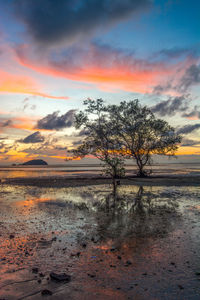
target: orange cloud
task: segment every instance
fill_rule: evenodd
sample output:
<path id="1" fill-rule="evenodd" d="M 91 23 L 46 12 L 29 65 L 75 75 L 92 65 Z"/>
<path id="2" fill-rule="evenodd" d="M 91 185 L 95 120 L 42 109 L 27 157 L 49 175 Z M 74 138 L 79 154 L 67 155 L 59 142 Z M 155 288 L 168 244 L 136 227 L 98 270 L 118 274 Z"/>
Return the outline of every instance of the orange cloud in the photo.
<path id="1" fill-rule="evenodd" d="M 172 64 L 163 62 L 150 62 L 143 60 L 137 60 L 130 56 L 124 56 L 120 53 L 114 50 L 110 52 L 104 52 L 96 47 L 90 47 L 87 53 L 82 52 L 78 58 L 80 62 L 78 66 L 69 60 L 57 63 L 50 61 L 47 57 L 43 59 L 43 63 L 39 65 L 37 57 L 34 57 L 34 53 L 28 55 L 30 52 L 28 46 L 23 46 L 23 45 L 17 49 L 16 59 L 20 65 L 40 73 L 56 77 L 66 78 L 70 80 L 92 84 L 95 84 L 98 88 L 111 91 L 119 89 L 131 92 L 138 92 L 140 93 L 153 92 L 155 86 L 169 81 L 172 77 L 174 81 L 178 81 L 183 74 L 185 69 L 192 63 L 192 58 L 189 58 L 184 61 Z"/>
<path id="2" fill-rule="evenodd" d="M 158 79 L 162 76 L 169 76 L 172 72 L 170 69 L 162 68 L 155 70 L 132 70 L 127 66 L 121 67 L 117 65 L 111 68 L 107 68 L 96 66 L 87 66 L 84 68 L 75 71 L 71 70 L 66 70 L 63 66 L 63 70 L 48 66 L 43 65 L 43 66 L 23 60 L 20 60 L 20 63 L 24 66 L 40 73 L 48 75 L 55 77 L 67 78 L 67 79 L 81 82 L 90 83 L 96 84 L 99 88 L 105 90 L 120 89 L 128 91 L 144 93 L 146 92 L 150 92 L 153 90 L 153 86 L 158 83 Z"/>
<path id="3" fill-rule="evenodd" d="M 42 97 L 53 99 L 61 99 L 65 100 L 70 98 L 68 97 L 52 96 L 52 95 L 40 92 L 38 89 L 38 85 L 32 78 L 22 75 L 11 74 L 2 70 L 0 70 L 0 93 L 4 93 L 8 94 L 12 93 L 17 94 L 29 94 Z"/>

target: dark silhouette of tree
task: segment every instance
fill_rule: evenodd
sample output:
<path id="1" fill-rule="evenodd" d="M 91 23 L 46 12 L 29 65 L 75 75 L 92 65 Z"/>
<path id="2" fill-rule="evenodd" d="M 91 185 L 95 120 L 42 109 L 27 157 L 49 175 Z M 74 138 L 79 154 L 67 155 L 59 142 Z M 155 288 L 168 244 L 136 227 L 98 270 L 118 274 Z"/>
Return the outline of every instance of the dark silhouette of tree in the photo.
<path id="1" fill-rule="evenodd" d="M 138 167 L 138 171 L 137 175 L 143 177 L 149 174 L 145 168 L 146 165 L 151 165 L 152 161 L 152 154 L 173 156 L 178 148 L 178 145 L 181 141 L 181 136 L 175 133 L 175 129 L 162 119 L 157 119 L 150 109 L 145 106 L 140 105 L 138 100 L 133 100 L 135 101 L 122 102 L 118 105 L 110 105 L 106 107 L 109 113 L 110 122 L 113 124 L 113 129 L 115 132 L 117 143 L 121 145 L 122 152 L 125 153 L 127 158 L 132 158 L 135 160 Z"/>
<path id="2" fill-rule="evenodd" d="M 138 169 L 137 175 L 141 177 L 147 176 L 150 173 L 144 168 L 148 165 L 152 165 L 152 154 L 173 156 L 181 140 L 181 136 L 175 133 L 175 129 L 162 119 L 157 119 L 150 109 L 145 106 L 140 105 L 138 100 L 128 101 L 121 102 L 119 105 L 106 105 L 102 99 L 93 100 L 89 99 L 83 102 L 87 109 L 76 114 L 76 128 L 85 130 L 87 135 L 82 144 L 76 149 L 72 151 L 74 156 L 82 158 L 87 155 L 93 155 L 105 164 L 105 173 L 113 178 L 114 187 L 116 183 L 115 179 L 124 176 L 125 172 L 124 165 L 125 158 L 134 159 L 137 165 Z"/>
<path id="3" fill-rule="evenodd" d="M 116 178 L 120 178 L 125 175 L 124 161 L 124 157 L 121 152 L 120 147 L 116 139 L 114 130 L 113 125 L 110 120 L 108 111 L 102 99 L 98 99 L 95 101 L 89 99 L 83 102 L 87 107 L 84 112 L 80 112 L 75 116 L 76 120 L 76 128 L 78 129 L 82 128 L 86 130 L 87 135 L 82 144 L 77 148 L 72 151 L 75 157 L 83 157 L 87 155 L 92 155 L 99 159 L 103 164 L 105 174 L 111 176 L 112 180 L 113 178 L 114 191 L 116 187 Z"/>

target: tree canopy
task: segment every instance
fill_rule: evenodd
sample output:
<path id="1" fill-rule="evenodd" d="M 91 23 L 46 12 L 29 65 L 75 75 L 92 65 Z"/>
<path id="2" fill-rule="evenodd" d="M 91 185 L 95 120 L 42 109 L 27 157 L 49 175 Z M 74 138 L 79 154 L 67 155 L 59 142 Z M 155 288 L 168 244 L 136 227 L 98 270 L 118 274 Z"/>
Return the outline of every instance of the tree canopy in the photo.
<path id="1" fill-rule="evenodd" d="M 109 105 L 107 109 L 109 113 L 109 117 L 112 124 L 114 124 L 114 130 L 117 141 L 120 143 L 122 152 L 125 153 L 127 158 L 132 158 L 135 160 L 138 167 L 138 176 L 144 176 L 148 173 L 144 169 L 146 165 L 151 165 L 153 154 L 173 156 L 178 148 L 178 146 L 181 141 L 181 136 L 175 133 L 175 129 L 164 120 L 156 118 L 150 109 L 145 106 L 140 105 L 139 100 L 134 100 L 128 102 L 124 101 L 117 105 Z"/>
<path id="2" fill-rule="evenodd" d="M 128 101 L 124 101 L 117 105 L 106 105 L 102 99 L 93 100 L 89 99 L 83 102 L 87 109 L 76 114 L 76 129 L 82 128 L 88 133 L 80 146 L 73 150 L 73 155 L 81 157 L 88 155 L 93 155 L 105 164 L 105 172 L 115 178 L 123 176 L 125 171 L 124 166 L 125 159 L 134 159 L 138 168 L 137 176 L 146 176 L 148 173 L 145 167 L 152 164 L 152 154 L 173 156 L 178 148 L 178 146 L 181 141 L 181 136 L 175 133 L 175 129 L 164 120 L 156 118 L 152 111 L 148 108 L 140 104 L 138 100 Z"/>

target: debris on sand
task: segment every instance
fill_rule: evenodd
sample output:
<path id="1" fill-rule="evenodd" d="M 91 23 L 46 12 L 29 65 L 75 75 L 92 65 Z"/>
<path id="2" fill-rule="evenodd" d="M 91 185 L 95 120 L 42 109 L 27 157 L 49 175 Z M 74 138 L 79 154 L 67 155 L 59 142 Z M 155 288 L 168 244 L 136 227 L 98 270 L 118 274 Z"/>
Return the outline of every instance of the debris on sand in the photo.
<path id="1" fill-rule="evenodd" d="M 38 273 L 39 269 L 37 267 L 33 267 L 35 268 L 32 268 L 32 273 L 36 273 L 34 274 Z"/>
<path id="2" fill-rule="evenodd" d="M 71 276 L 64 273 L 59 274 L 52 272 L 50 274 L 50 278 L 55 281 L 60 282 L 70 282 L 71 280 Z"/>
<path id="3" fill-rule="evenodd" d="M 54 294 L 50 291 L 51 290 L 45 289 L 41 291 L 41 295 L 43 296 L 50 295 Z"/>

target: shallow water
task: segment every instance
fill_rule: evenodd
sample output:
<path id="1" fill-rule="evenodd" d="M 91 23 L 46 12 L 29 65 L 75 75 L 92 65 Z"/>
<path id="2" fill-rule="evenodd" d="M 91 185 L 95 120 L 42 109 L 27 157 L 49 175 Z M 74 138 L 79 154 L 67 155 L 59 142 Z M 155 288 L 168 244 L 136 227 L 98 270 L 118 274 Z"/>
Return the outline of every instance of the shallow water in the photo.
<path id="1" fill-rule="evenodd" d="M 40 299 L 42 290 L 47 289 L 53 292 L 53 296 L 44 296 L 49 299 L 101 299 L 199 299 L 200 291 L 200 187 L 154 187 L 120 186 L 117 195 L 113 197 L 111 189 L 108 185 L 53 189 L 31 187 L 1 186 L 0 198 L 0 299 Z M 49 279 L 50 271 L 59 272 L 65 272 L 73 277 L 70 283 L 57 283 Z M 35 273 L 31 271 L 35 266 L 40 270 Z"/>

